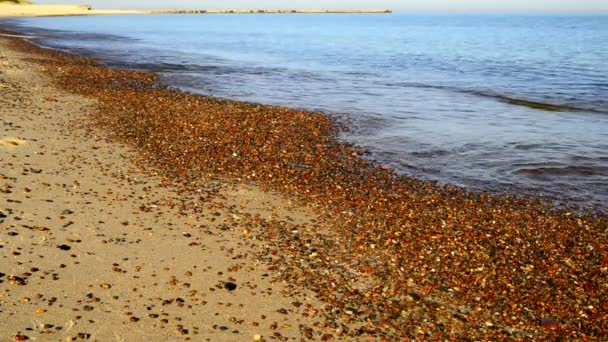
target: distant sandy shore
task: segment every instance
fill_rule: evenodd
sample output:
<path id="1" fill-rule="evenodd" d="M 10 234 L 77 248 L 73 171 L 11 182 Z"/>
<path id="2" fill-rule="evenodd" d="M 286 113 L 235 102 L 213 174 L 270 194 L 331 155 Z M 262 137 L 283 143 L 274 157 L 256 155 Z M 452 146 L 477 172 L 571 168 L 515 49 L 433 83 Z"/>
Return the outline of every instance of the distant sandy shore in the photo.
<path id="1" fill-rule="evenodd" d="M 391 13 L 391 10 L 292 10 L 181 10 L 173 9 L 151 10 L 96 10 L 84 5 L 14 5 L 0 4 L 0 17 L 56 16 L 100 15 L 142 14 L 326 14 L 330 13 L 337 14 L 380 14 Z"/>
<path id="2" fill-rule="evenodd" d="M 125 14 L 143 14 L 150 13 L 146 11 L 128 10 L 91 10 L 89 6 L 79 5 L 22 5 L 2 4 L 0 7 L 0 17 L 12 17 L 35 16 L 59 16 L 82 15 L 102 15 Z"/>

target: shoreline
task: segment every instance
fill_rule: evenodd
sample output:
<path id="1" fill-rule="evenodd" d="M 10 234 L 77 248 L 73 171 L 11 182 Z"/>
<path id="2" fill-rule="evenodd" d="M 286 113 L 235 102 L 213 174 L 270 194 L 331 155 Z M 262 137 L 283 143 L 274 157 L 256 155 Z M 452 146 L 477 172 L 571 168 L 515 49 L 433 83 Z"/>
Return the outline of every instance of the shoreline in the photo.
<path id="1" fill-rule="evenodd" d="M 591 101 L 587 106 L 567 105 L 558 101 L 534 102 L 524 95 L 511 95 L 489 90 L 467 90 L 460 87 L 433 86 L 432 82 L 426 85 L 411 85 L 413 91 L 446 93 L 449 97 L 448 102 L 457 102 L 472 96 L 481 102 L 475 102 L 459 115 L 468 116 L 471 123 L 492 131 L 492 125 L 485 126 L 484 113 L 492 113 L 501 124 L 512 128 L 520 124 L 514 118 L 524 112 L 523 120 L 537 115 L 543 119 L 527 127 L 537 127 L 539 133 L 534 133 L 531 128 L 521 130 L 522 134 L 506 131 L 499 143 L 477 144 L 469 132 L 459 137 L 449 129 L 443 139 L 433 139 L 417 126 L 423 123 L 417 122 L 410 128 L 403 126 L 388 114 L 382 114 L 376 126 L 354 124 L 340 138 L 364 146 L 369 152 L 367 160 L 393 168 L 401 175 L 460 186 L 472 192 L 486 192 L 496 194 L 515 194 L 548 202 L 557 207 L 579 212 L 584 211 L 606 212 L 606 192 L 594 188 L 606 182 L 604 156 L 600 151 L 596 158 L 587 158 L 585 153 L 592 153 L 596 147 L 602 152 L 601 138 L 591 122 L 597 120 L 604 125 L 606 117 L 596 113 L 606 112 Z M 229 67 L 221 66 L 206 77 L 206 64 L 190 55 L 186 66 L 172 63 L 170 50 L 165 57 L 157 56 L 151 51 L 135 53 L 145 60 L 152 55 L 159 63 L 138 63 L 130 56 L 114 55 L 99 49 L 105 39 L 103 35 L 93 37 L 98 43 L 73 46 L 79 54 L 94 58 L 117 68 L 157 72 L 167 78 L 167 82 L 182 90 L 230 99 L 232 95 L 240 92 L 236 83 L 230 82 L 218 88 L 219 92 L 206 91 L 208 81 L 223 83 L 216 74 L 228 72 L 243 80 L 253 71 L 247 64 L 236 62 Z M 326 85 L 317 80 L 303 79 L 302 85 L 310 88 L 304 96 L 292 95 L 279 88 L 273 88 L 272 84 L 296 79 L 297 70 L 288 68 L 272 76 L 277 82 L 262 81 L 261 85 L 272 93 L 251 92 L 246 96 L 237 95 L 236 100 L 282 105 L 293 108 L 313 110 L 318 107 L 314 101 L 304 100 Z M 376 101 L 368 108 L 360 106 L 382 93 L 382 89 L 375 95 L 358 97 L 354 88 L 346 85 L 347 96 L 353 96 L 354 103 L 350 109 L 339 101 L 333 104 L 329 97 L 319 103 L 331 116 L 346 111 L 349 116 L 369 120 L 371 110 L 390 114 L 392 109 L 382 101 Z M 66 52 L 70 51 L 69 34 L 19 26 L 24 23 L 12 22 L 17 28 L 38 36 L 30 40 L 50 48 L 54 47 Z M 551 127 L 581 126 L 567 134 L 558 143 L 528 145 L 527 140 L 551 141 L 560 131 Z M 431 121 L 441 115 L 440 104 L 430 101 L 419 114 Z M 418 102 L 401 100 L 393 103 L 397 112 L 421 106 Z M 384 130 L 392 124 L 401 128 L 394 138 L 383 138 Z M 410 88 L 409 84 L 389 86 L 383 96 L 396 93 L 401 87 Z M 585 127 L 598 139 L 591 139 L 575 133 L 580 131 Z M 274 73 L 276 66 L 264 65 L 261 70 Z M 349 75 L 331 75 L 332 78 L 347 80 Z M 181 75 L 186 70 L 193 72 L 193 77 Z M 482 157 L 487 149 L 494 151 L 487 157 Z M 456 128 L 465 123 L 454 119 Z M 375 130 L 379 134 L 378 138 L 369 135 Z M 107 20 L 123 22 L 119 17 Z M 317 69 L 318 77 L 324 72 Z M 86 23 L 88 19 L 74 23 Z M 446 121 L 453 120 L 447 114 Z M 401 141 L 401 147 L 394 141 Z"/>
<path id="2" fill-rule="evenodd" d="M 580 270 L 595 294 L 586 299 L 597 315 L 606 312 L 599 300 L 606 291 L 599 282 L 605 275 L 602 257 L 606 247 L 598 242 L 605 238 L 605 217 L 592 217 L 549 208 L 533 201 L 503 196 L 476 195 L 451 187 L 443 187 L 395 175 L 388 170 L 376 168 L 361 159 L 359 150 L 335 141 L 335 124 L 323 114 L 190 95 L 160 86 L 153 74 L 109 69 L 97 66 L 94 62 L 34 48 L 16 41 L 21 50 L 42 55 L 47 72 L 60 88 L 98 99 L 100 103 L 95 116 L 98 125 L 113 133 L 115 138 L 129 144 L 153 161 L 153 168 L 169 179 L 178 180 L 183 192 L 188 193 L 205 178 L 220 177 L 257 184 L 263 188 L 287 194 L 295 201 L 318 212 L 323 227 L 334 229 L 319 237 L 314 231 L 298 232 L 318 244 L 315 248 L 292 237 L 293 225 L 270 223 L 259 234 L 278 244 L 271 268 L 279 270 L 280 278 L 301 286 L 305 284 L 341 312 L 334 316 L 361 316 L 365 307 L 373 309 L 366 319 L 372 322 L 370 330 L 374 336 L 435 336 L 446 324 L 455 336 L 502 337 L 585 336 L 601 336 L 593 326 L 603 322 L 578 318 L 573 309 L 577 286 L 567 280 L 565 284 L 540 285 L 568 269 L 553 269 L 559 262 L 551 260 L 555 255 Z M 567 303 L 558 309 L 538 306 L 550 289 L 558 288 Z M 515 286 L 518 292 L 530 301 L 532 316 L 516 307 L 524 302 L 513 298 L 513 283 L 522 280 L 520 276 L 533 278 L 532 284 Z M 497 321 L 490 312 L 500 308 L 518 319 Z M 577 251 L 591 260 L 564 248 L 561 243 L 594 247 L 589 251 Z M 470 267 L 491 270 L 491 275 L 469 271 Z M 534 254 L 539 243 L 545 246 L 543 256 Z M 222 125 L 209 125 L 220 116 L 227 121 Z M 332 294 L 336 283 L 346 292 Z M 494 297 L 499 292 L 509 293 L 509 299 Z M 573 328 L 575 323 L 587 327 L 580 332 Z M 428 259 L 417 252 L 425 250 L 431 252 Z M 510 268 L 521 268 L 521 274 L 511 274 Z M 237 143 L 224 138 L 229 131 Z M 476 304 L 477 295 L 484 299 L 484 305 Z M 124 113 L 141 116 L 135 121 Z M 514 233 L 522 243 L 512 240 Z M 496 237 L 499 241 L 488 239 L 485 235 Z M 183 112 L 186 105 L 193 113 Z M 254 135 L 248 127 L 257 127 Z M 591 270 L 600 270 L 592 277 Z"/>

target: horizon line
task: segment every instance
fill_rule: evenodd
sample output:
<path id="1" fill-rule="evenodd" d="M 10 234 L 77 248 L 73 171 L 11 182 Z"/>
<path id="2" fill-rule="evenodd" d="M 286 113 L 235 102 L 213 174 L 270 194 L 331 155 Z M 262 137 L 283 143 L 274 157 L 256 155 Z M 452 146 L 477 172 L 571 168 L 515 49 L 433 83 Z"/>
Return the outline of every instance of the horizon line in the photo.
<path id="1" fill-rule="evenodd" d="M 323 11 L 389 11 L 393 13 L 422 14 L 580 14 L 599 15 L 608 14 L 608 9 L 584 10 L 555 10 L 533 9 L 497 10 L 469 10 L 465 9 L 443 10 L 439 9 L 435 10 L 409 9 L 393 9 L 389 8 L 379 9 L 362 8 L 360 9 L 346 8 L 324 9 L 317 9 L 271 8 L 228 8 L 224 9 L 212 8 L 195 8 L 193 7 L 183 8 L 102 8 L 94 7 L 93 10 L 128 10 L 151 11 L 173 10 L 180 11 L 189 11 L 193 10 L 208 11 L 262 11 L 260 10 L 269 11 Z"/>

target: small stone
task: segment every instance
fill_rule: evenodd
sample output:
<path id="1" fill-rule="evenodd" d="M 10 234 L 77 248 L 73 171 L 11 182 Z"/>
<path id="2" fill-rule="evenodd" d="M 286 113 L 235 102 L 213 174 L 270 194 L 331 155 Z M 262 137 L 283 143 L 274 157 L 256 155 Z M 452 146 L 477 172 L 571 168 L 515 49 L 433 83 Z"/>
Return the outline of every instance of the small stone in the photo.
<path id="1" fill-rule="evenodd" d="M 105 289 L 109 289 L 113 286 L 110 284 L 106 283 L 102 283 L 100 286 L 101 288 Z"/>
<path id="2" fill-rule="evenodd" d="M 410 297 L 412 297 L 410 298 L 416 301 L 419 301 L 421 298 L 422 297 L 418 294 L 414 292 L 412 292 L 407 295 Z"/>
<path id="3" fill-rule="evenodd" d="M 58 248 L 62 250 L 67 251 L 71 249 L 71 247 L 67 245 L 63 244 L 61 245 L 59 245 Z"/>
<path id="4" fill-rule="evenodd" d="M 9 276 L 8 279 L 9 280 L 11 284 L 15 284 L 19 286 L 23 286 L 28 284 L 27 283 L 24 278 L 16 276 Z"/>
<path id="5" fill-rule="evenodd" d="M 541 320 L 541 324 L 544 329 L 549 330 L 556 330 L 559 328 L 559 324 L 555 319 L 548 317 L 546 317 Z"/>
<path id="6" fill-rule="evenodd" d="M 224 285 L 225 289 L 227 289 L 229 291 L 233 291 L 237 288 L 237 284 L 236 284 L 233 282 L 226 282 Z"/>

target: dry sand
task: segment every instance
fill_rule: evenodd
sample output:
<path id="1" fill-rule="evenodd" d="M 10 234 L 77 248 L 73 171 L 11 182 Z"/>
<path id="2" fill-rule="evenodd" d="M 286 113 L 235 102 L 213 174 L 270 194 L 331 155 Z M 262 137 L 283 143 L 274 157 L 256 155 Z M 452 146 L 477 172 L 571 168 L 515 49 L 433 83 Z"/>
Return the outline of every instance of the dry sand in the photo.
<path id="1" fill-rule="evenodd" d="M 201 199 L 210 199 L 196 214 L 180 211 L 177 193 L 164 185 L 164 180 L 140 172 L 128 161 L 133 152 L 99 137 L 100 133 L 84 127 L 92 100 L 69 94 L 53 88 L 39 70 L 40 66 L 29 61 L 30 56 L 7 49 L 5 37 L 0 39 L 0 338 L 4 341 L 25 338 L 32 340 L 150 341 L 173 340 L 248 341 L 260 336 L 264 339 L 288 337 L 298 339 L 301 335 L 299 324 L 313 325 L 317 302 L 305 293 L 293 298 L 285 283 L 273 283 L 265 266 L 253 258 L 252 250 L 258 248 L 239 224 L 241 218 L 237 212 L 220 209 L 237 206 L 245 211 L 262 216 L 305 222 L 313 217 L 308 211 L 291 207 L 286 199 L 253 188 L 216 182 L 201 190 Z"/>

